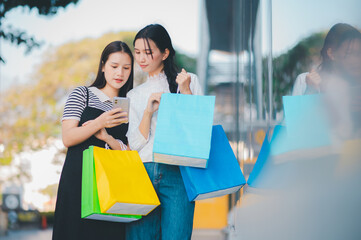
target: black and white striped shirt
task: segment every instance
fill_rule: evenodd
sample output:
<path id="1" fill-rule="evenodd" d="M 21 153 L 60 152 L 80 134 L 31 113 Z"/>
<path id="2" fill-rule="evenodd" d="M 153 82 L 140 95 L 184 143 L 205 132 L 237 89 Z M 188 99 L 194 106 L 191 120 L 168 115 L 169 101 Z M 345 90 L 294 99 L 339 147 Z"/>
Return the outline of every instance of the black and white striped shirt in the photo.
<path id="1" fill-rule="evenodd" d="M 80 121 L 81 116 L 86 106 L 87 96 L 86 86 L 81 86 L 74 89 L 70 94 L 66 102 L 64 109 L 62 120 L 73 119 Z M 108 111 L 112 109 L 112 102 L 110 98 L 100 90 L 95 87 L 89 87 L 89 99 L 88 106 L 99 109 L 104 111 Z"/>

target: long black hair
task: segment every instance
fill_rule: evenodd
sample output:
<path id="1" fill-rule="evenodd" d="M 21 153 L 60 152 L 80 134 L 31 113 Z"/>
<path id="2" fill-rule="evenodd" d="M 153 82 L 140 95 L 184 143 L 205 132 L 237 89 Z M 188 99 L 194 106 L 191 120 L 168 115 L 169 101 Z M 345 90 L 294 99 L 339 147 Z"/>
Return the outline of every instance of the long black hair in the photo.
<path id="1" fill-rule="evenodd" d="M 104 48 L 104 49 L 101 55 L 100 61 L 99 63 L 98 72 L 95 81 L 90 85 L 99 88 L 100 89 L 104 88 L 106 84 L 106 80 L 103 72 L 102 69 L 108 59 L 110 54 L 117 52 L 120 52 L 128 54 L 131 59 L 131 72 L 127 81 L 121 88 L 119 91 L 118 96 L 121 97 L 125 97 L 128 91 L 130 91 L 133 87 L 133 83 L 134 75 L 133 71 L 134 59 L 131 51 L 127 44 L 121 41 L 114 41 L 110 43 Z"/>
<path id="2" fill-rule="evenodd" d="M 337 49 L 346 41 L 350 42 L 356 39 L 361 39 L 361 34 L 357 29 L 350 25 L 345 23 L 337 23 L 330 29 L 325 38 L 324 44 L 321 53 L 322 62 L 319 67 L 320 70 L 325 72 L 327 71 L 331 73 L 334 67 L 334 63 L 333 61 L 327 53 L 328 49 L 336 50 Z"/>
<path id="3" fill-rule="evenodd" d="M 177 72 L 178 74 L 178 68 L 175 63 L 175 51 L 172 45 L 171 39 L 167 31 L 162 25 L 158 24 L 150 24 L 145 27 L 138 32 L 135 37 L 133 44 L 134 46 L 136 39 L 144 39 L 148 47 L 150 50 L 149 39 L 153 41 L 161 52 L 164 53 L 167 48 L 169 50 L 169 54 L 167 58 L 163 60 L 164 68 L 164 72 L 167 77 L 170 92 L 176 93 L 178 85 L 176 82 Z M 152 56 L 153 59 L 153 55 Z"/>

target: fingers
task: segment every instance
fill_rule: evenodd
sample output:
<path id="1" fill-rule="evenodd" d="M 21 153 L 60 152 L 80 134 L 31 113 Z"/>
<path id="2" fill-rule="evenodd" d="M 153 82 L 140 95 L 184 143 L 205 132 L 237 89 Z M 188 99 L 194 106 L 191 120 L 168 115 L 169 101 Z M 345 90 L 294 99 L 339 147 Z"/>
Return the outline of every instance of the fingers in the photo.
<path id="1" fill-rule="evenodd" d="M 111 128 L 119 125 L 123 123 L 127 123 L 129 121 L 128 118 L 129 117 L 123 117 L 125 118 L 121 118 L 111 119 L 106 122 L 106 126 L 104 127 L 108 128 Z"/>
<path id="2" fill-rule="evenodd" d="M 115 108 L 117 109 L 113 109 L 104 113 L 105 114 L 104 118 L 105 126 L 103 127 L 110 128 L 111 128 L 119 125 L 123 123 L 127 123 L 129 121 L 128 118 L 128 113 L 123 111 L 119 111 L 122 109 L 120 108 Z"/>
<path id="3" fill-rule="evenodd" d="M 190 76 L 183 67 L 182 70 L 179 74 L 178 72 L 177 79 L 183 79 L 188 77 L 189 76 Z"/>
<path id="4" fill-rule="evenodd" d="M 120 108 L 115 108 L 109 111 L 108 111 L 111 115 L 114 114 L 118 112 L 122 112 L 122 108 L 118 107 Z"/>
<path id="5" fill-rule="evenodd" d="M 178 74 L 176 80 L 176 81 L 178 84 L 182 84 L 188 81 L 190 81 L 190 77 L 191 78 L 189 74 L 188 74 L 184 68 L 181 69 L 183 70 L 179 73 Z"/>
<path id="6" fill-rule="evenodd" d="M 113 118 L 117 118 L 115 119 L 119 118 L 123 118 L 128 117 L 128 113 L 126 112 L 117 112 L 114 114 L 110 116 Z"/>
<path id="7" fill-rule="evenodd" d="M 306 83 L 310 85 L 317 86 L 322 82 L 322 78 L 321 77 L 318 73 L 319 72 L 313 71 L 312 71 L 306 75 Z"/>

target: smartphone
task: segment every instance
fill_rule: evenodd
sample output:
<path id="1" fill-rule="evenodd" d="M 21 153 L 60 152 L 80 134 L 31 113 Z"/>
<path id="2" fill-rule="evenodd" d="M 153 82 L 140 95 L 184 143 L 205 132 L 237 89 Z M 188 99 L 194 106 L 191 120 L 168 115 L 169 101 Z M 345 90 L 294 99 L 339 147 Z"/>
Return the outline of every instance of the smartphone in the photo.
<path id="1" fill-rule="evenodd" d="M 114 97 L 113 100 L 113 109 L 116 108 L 121 108 L 123 112 L 124 111 L 127 112 L 129 115 L 129 110 L 130 100 L 129 98 L 119 97 Z"/>

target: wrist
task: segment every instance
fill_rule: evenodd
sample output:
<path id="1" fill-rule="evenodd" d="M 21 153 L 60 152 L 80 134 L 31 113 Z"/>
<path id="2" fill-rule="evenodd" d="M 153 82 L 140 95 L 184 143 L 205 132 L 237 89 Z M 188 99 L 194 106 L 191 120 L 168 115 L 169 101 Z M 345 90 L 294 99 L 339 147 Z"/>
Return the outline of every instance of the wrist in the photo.
<path id="1" fill-rule="evenodd" d="M 179 92 L 181 92 L 181 94 L 185 94 L 192 95 L 192 93 L 190 89 L 191 88 L 188 88 Z"/>
<path id="2" fill-rule="evenodd" d="M 107 134 L 107 135 L 104 139 L 103 141 L 109 144 L 110 144 L 110 142 L 114 139 L 111 135 Z"/>
<path id="3" fill-rule="evenodd" d="M 153 114 L 154 113 L 150 111 L 146 108 L 144 111 L 143 116 L 149 118 L 151 118 Z"/>
<path id="4" fill-rule="evenodd" d="M 96 129 L 99 130 L 106 127 L 105 125 L 105 121 L 100 117 L 99 117 L 95 119 L 96 125 Z"/>

